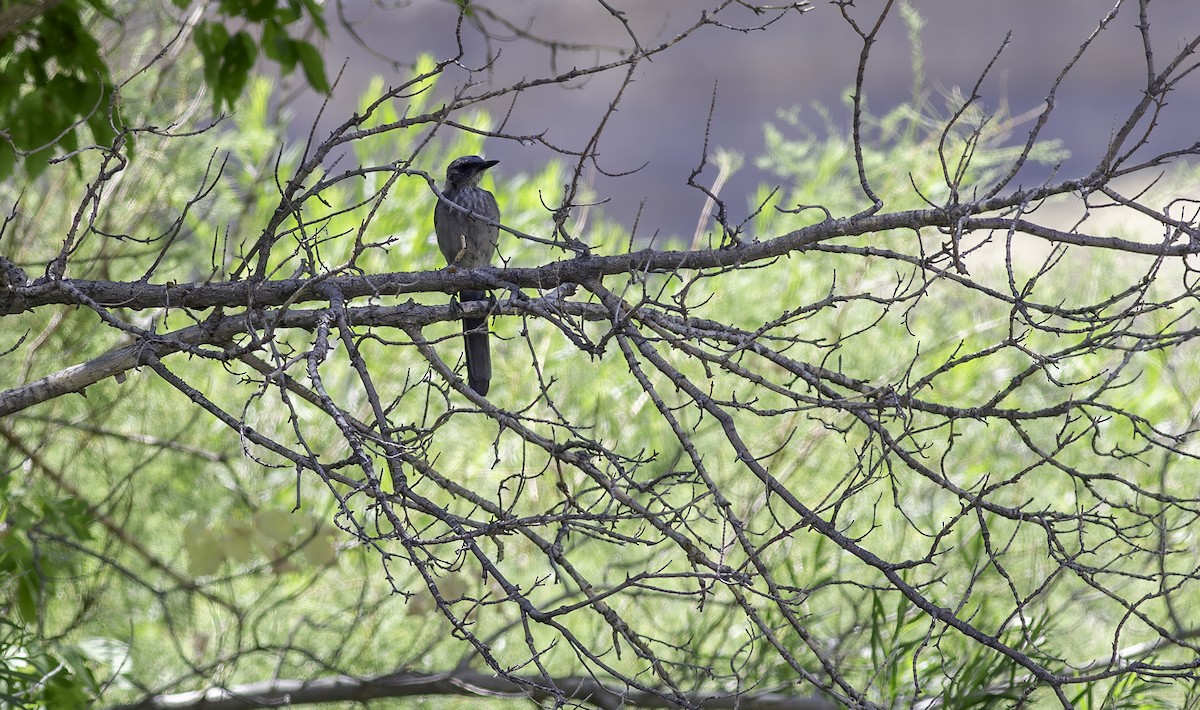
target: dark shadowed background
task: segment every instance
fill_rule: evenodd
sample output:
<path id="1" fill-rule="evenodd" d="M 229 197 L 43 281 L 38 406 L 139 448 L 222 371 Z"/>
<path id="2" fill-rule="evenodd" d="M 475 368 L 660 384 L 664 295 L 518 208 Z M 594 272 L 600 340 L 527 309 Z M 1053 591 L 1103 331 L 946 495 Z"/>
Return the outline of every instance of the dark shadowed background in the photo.
<path id="1" fill-rule="evenodd" d="M 746 155 L 746 163 L 721 194 L 740 219 L 756 184 L 771 181 L 752 161 L 764 151 L 763 123 L 776 120 L 777 110 L 798 106 L 805 125 L 824 135 L 824 120 L 812 105 L 825 105 L 840 128 L 850 125 L 847 103 L 861 44 L 833 4 L 819 0 L 804 16 L 790 12 L 764 31 L 737 32 L 710 27 L 641 65 L 599 144 L 599 162 L 605 172 L 625 172 L 647 163 L 637 174 L 616 179 L 595 175 L 594 186 L 607 214 L 629 224 L 644 201 L 639 234 L 691 234 L 705 197 L 685 182 L 700 160 L 707 116 L 715 85 L 717 97 L 710 138 L 712 146 L 733 149 Z M 926 74 L 923 88 L 938 109 L 945 106 L 938 94 L 955 85 L 969 89 L 1011 30 L 1011 41 L 980 88 L 985 105 L 994 109 L 1006 102 L 1013 115 L 1040 108 L 1054 79 L 1114 4 L 1112 0 L 912 0 L 926 24 L 921 32 Z M 1071 154 L 1058 176 L 1086 175 L 1140 95 L 1147 77 L 1137 4 L 1128 2 L 1061 86 L 1044 138 L 1061 138 Z M 388 83 L 405 77 L 420 52 L 443 58 L 455 54 L 456 4 L 442 0 L 414 0 L 393 6 L 348 0 L 342 13 L 366 45 L 360 44 L 335 20 L 324 49 L 333 75 L 344 60 L 347 67 L 324 121 L 343 120 L 353 109 L 370 76 L 382 75 Z M 624 71 L 618 70 L 564 89 L 557 87 L 525 92 L 515 104 L 505 130 L 523 135 L 544 132 L 551 144 L 581 150 L 619 86 Z M 632 42 L 622 26 L 596 0 L 506 0 L 486 5 L 531 33 L 562 41 L 625 47 Z M 499 53 L 488 80 L 501 85 L 596 63 L 596 52 L 556 54 L 525 40 L 486 42 L 477 30 L 465 26 L 466 66 L 480 66 L 490 50 Z M 878 115 L 912 97 L 911 44 L 896 4 L 873 50 L 865 82 L 869 108 Z M 713 0 L 614 0 L 609 4 L 625 12 L 642 45 L 657 45 L 693 23 Z M 1150 33 L 1167 57 L 1200 22 L 1200 1 L 1161 0 L 1151 3 Z M 1196 122 L 1200 91 L 1173 93 L 1173 105 L 1149 149 L 1169 143 L 1190 145 L 1200 137 Z M 501 160 L 501 172 L 532 171 L 555 156 L 548 148 L 492 139 L 486 147 L 487 157 Z M 292 136 L 305 136 L 319 103 L 315 96 L 303 96 Z M 850 13 L 868 26 L 885 2 L 868 0 Z M 764 20 L 741 8 L 722 16 L 726 23 L 753 26 Z M 1044 179 L 1048 168 L 1038 165 L 1021 176 L 1028 183 Z M 444 75 L 438 91 L 452 92 L 451 78 L 465 79 L 466 71 Z M 1030 121 L 1017 128 L 1012 141 L 1023 143 Z M 507 101 L 488 107 L 499 118 L 510 108 Z M 716 170 L 710 165 L 700 180 L 710 185 Z"/>

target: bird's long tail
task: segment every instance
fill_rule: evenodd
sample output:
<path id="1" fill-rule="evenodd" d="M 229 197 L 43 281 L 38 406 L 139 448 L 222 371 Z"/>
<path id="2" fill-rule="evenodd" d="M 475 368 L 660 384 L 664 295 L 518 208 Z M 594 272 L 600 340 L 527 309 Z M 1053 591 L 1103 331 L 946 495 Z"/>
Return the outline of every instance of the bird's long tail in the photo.
<path id="1" fill-rule="evenodd" d="M 469 387 L 482 397 L 488 393 L 492 371 L 489 340 L 488 323 L 487 318 L 463 318 L 463 324 L 465 347 L 465 356 Z M 485 299 L 485 293 L 481 291 L 462 291 L 459 298 L 462 302 Z"/>

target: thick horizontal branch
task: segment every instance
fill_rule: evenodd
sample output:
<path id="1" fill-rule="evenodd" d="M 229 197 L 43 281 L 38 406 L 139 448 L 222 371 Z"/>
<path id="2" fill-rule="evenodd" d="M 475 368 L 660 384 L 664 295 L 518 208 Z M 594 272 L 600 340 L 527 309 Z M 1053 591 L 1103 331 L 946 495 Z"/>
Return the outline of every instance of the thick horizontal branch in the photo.
<path id="1" fill-rule="evenodd" d="M 326 280 L 348 299 L 430 292 L 454 292 L 466 289 L 553 288 L 565 283 L 578 284 L 608 275 L 644 272 L 658 273 L 735 266 L 800 252 L 810 245 L 839 237 L 856 236 L 898 229 L 949 228 L 959 224 L 959 220 L 943 210 L 930 209 L 824 221 L 769 240 L 735 245 L 726 248 L 689 251 L 642 250 L 620 255 L 571 258 L 532 268 L 495 268 L 327 277 L 319 279 L 294 279 L 208 283 L 162 284 L 77 280 L 42 280 L 0 291 L 0 315 L 13 314 L 48 305 L 84 305 L 94 303 L 108 308 L 139 309 L 177 308 L 199 310 L 217 307 L 268 307 L 323 299 L 313 285 Z M 1200 244 L 1167 245 L 1057 231 L 1020 220 L 964 218 L 963 228 L 1010 229 L 1059 242 L 1149 255 L 1178 256 L 1200 253 Z"/>
<path id="2" fill-rule="evenodd" d="M 78 392 L 107 378 L 117 376 L 141 366 L 148 352 L 160 358 L 170 354 L 203 346 L 225 346 L 241 335 L 251 332 L 261 333 L 268 329 L 315 329 L 323 311 L 311 309 L 291 309 L 278 311 L 264 310 L 216 315 L 201 324 L 153 336 L 110 351 L 85 363 L 74 365 L 24 385 L 0 392 L 0 418 L 57 397 Z M 366 306 L 346 309 L 346 322 L 356 326 L 383 326 L 424 325 L 471 316 L 551 310 L 578 317 L 594 320 L 603 317 L 603 313 L 585 304 L 563 301 L 558 294 L 552 293 L 544 298 L 491 304 L 482 301 L 439 306 L 425 306 L 411 302 L 392 306 Z"/>
<path id="3" fill-rule="evenodd" d="M 530 698 L 536 701 L 554 700 L 556 696 L 544 689 L 548 680 L 538 677 L 515 681 L 467 670 L 435 674 L 411 672 L 396 673 L 365 679 L 337 676 L 309 681 L 281 680 L 267 681 L 220 689 L 154 696 L 133 704 L 111 706 L 109 710 L 237 710 L 351 701 L 364 702 L 374 699 L 422 696 L 464 696 Z M 675 708 L 681 705 L 650 693 L 606 686 L 590 677 L 552 678 L 553 685 L 568 698 L 589 703 L 601 708 L 616 707 Z M 741 708 L 745 710 L 833 710 L 834 704 L 823 699 L 775 693 L 752 695 L 693 693 L 685 698 L 691 706 L 709 708 Z"/>

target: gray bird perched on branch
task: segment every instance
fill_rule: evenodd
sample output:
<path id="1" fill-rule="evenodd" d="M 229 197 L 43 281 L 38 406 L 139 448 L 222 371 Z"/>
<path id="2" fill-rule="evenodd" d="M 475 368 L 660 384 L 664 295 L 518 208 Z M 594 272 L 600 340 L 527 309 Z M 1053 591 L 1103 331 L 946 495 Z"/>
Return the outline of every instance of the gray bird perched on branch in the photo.
<path id="1" fill-rule="evenodd" d="M 498 243 L 498 227 L 481 220 L 473 214 L 498 223 L 501 213 L 493 194 L 478 186 L 482 173 L 500 162 L 471 155 L 457 158 L 447 167 L 445 184 L 442 189 L 443 200 L 439 200 L 434 209 L 434 224 L 439 247 L 449 267 L 472 268 L 491 265 Z M 491 377 L 491 364 L 487 318 L 463 318 L 463 325 L 468 383 L 472 390 L 481 395 L 487 395 Z M 467 290 L 460 293 L 460 301 L 484 300 L 484 291 Z"/>

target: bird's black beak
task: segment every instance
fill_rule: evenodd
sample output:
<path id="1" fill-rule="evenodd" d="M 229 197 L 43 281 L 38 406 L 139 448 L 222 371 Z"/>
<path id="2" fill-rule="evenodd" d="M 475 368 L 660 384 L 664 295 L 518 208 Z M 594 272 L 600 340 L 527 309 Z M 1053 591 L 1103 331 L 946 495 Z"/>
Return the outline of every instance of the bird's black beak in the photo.
<path id="1" fill-rule="evenodd" d="M 498 164 L 501 161 L 495 160 L 487 160 L 483 161 L 477 171 L 481 173 L 485 171 Z"/>

